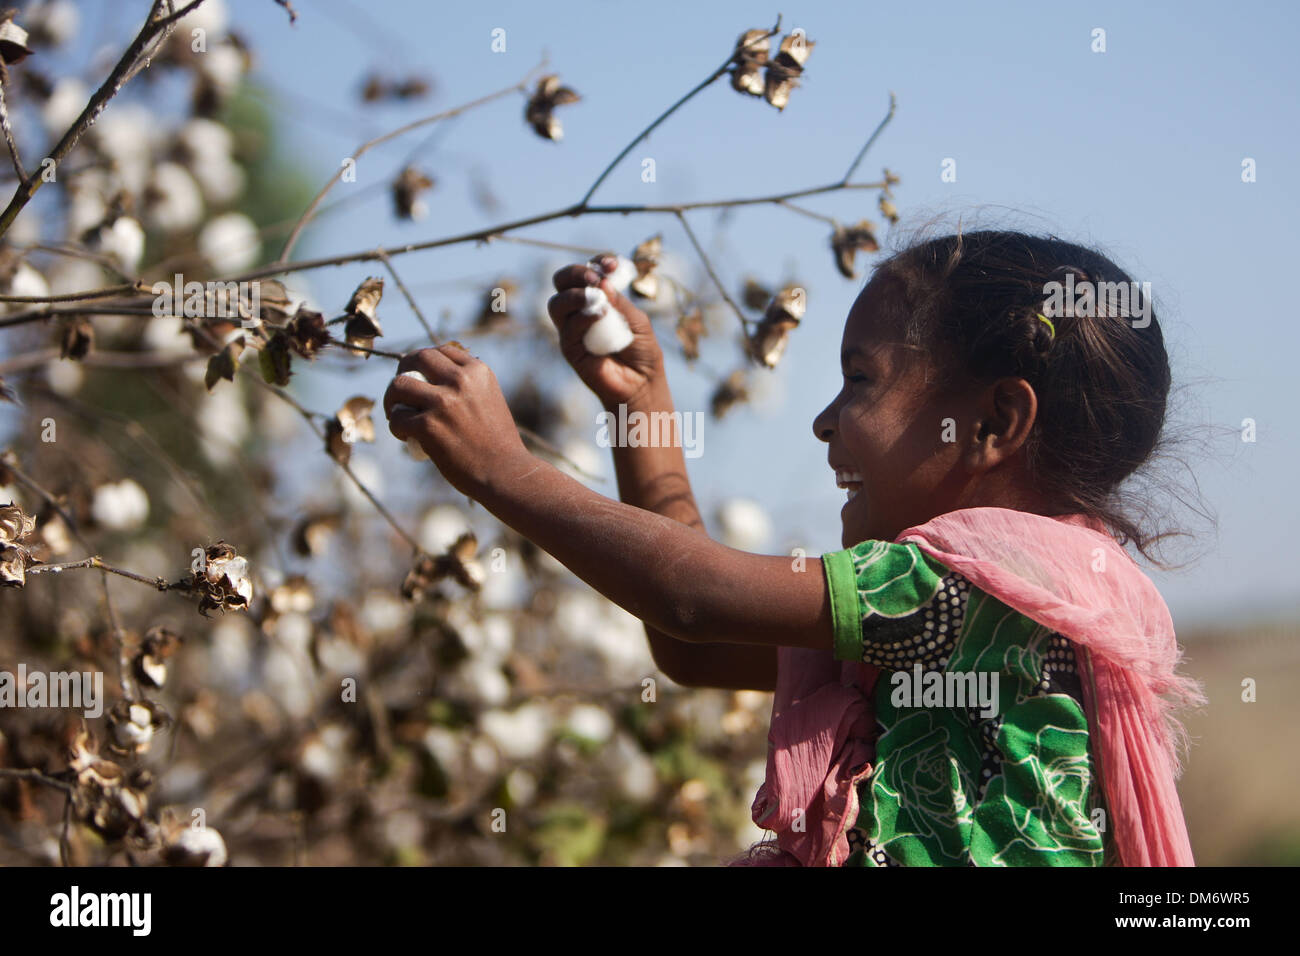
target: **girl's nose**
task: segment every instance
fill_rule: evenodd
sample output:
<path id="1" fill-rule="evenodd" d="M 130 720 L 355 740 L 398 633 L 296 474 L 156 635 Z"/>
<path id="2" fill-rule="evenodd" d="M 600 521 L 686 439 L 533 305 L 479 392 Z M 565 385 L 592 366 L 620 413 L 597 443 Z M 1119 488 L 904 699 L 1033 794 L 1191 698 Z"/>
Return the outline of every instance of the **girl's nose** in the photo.
<path id="1" fill-rule="evenodd" d="M 814 433 L 818 440 L 825 442 L 829 442 L 834 434 L 834 428 L 832 424 L 833 418 L 831 414 L 832 406 L 828 406 L 814 419 L 813 426 Z"/>

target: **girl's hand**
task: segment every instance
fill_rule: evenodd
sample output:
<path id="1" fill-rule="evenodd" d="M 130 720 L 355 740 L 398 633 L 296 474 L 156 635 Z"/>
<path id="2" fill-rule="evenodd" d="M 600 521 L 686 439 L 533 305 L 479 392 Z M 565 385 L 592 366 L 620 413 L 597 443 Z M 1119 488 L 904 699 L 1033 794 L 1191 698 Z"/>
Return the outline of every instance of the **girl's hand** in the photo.
<path id="1" fill-rule="evenodd" d="M 647 315 L 618 292 L 589 264 L 576 264 L 560 269 L 553 278 L 557 293 L 548 300 L 548 313 L 559 331 L 561 352 L 583 381 L 607 408 L 623 403 L 630 403 L 663 377 L 663 355 Z M 600 316 L 588 306 L 588 288 L 599 288 L 609 301 L 609 307 L 618 311 L 626 321 L 633 335 L 633 341 L 619 352 L 609 355 L 594 355 L 583 344 L 584 335 Z M 613 256 L 604 256 L 606 272 L 612 272 L 617 264 Z"/>
<path id="2" fill-rule="evenodd" d="M 384 393 L 383 402 L 391 433 L 401 441 L 414 437 L 450 484 L 463 494 L 474 497 L 487 486 L 491 473 L 532 457 L 523 444 L 505 398 L 490 368 L 454 342 L 407 354 L 399 361 L 399 374 Z M 426 381 L 402 372 L 419 372 Z"/>

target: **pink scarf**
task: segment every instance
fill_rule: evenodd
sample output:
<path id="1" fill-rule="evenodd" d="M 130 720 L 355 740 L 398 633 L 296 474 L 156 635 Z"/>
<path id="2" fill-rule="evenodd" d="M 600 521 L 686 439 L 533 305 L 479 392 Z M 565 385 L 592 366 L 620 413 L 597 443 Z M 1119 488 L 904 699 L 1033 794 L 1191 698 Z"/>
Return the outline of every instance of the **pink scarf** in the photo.
<path id="1" fill-rule="evenodd" d="M 1193 866 L 1194 862 L 1174 781 L 1181 773 L 1177 749 L 1187 741 L 1174 709 L 1206 703 L 1198 683 L 1175 672 L 1181 658 L 1169 612 L 1153 583 L 1100 523 L 1081 515 L 1049 517 L 1009 509 L 982 507 L 953 511 L 902 532 L 896 541 L 912 543 L 1004 604 L 1075 642 L 1094 760 L 1102 785 L 1120 866 Z M 837 662 L 829 652 L 783 647 L 778 650 L 778 677 L 773 704 L 766 777 L 752 807 L 754 823 L 777 834 L 776 843 L 761 843 L 732 865 L 839 866 L 849 856 L 846 832 L 858 816 L 857 783 L 870 774 L 875 756 L 873 691 L 880 669 L 862 662 Z"/>

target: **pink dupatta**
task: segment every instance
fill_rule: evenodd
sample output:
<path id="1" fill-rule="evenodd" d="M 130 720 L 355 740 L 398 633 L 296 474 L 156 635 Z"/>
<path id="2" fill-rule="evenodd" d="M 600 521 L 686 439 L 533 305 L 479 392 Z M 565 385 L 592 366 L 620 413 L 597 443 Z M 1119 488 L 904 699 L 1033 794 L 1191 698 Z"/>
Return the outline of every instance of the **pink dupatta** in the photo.
<path id="1" fill-rule="evenodd" d="M 1100 523 L 1081 515 L 1049 517 L 1009 509 L 982 507 L 949 512 L 899 534 L 897 542 L 911 542 L 1001 602 L 1075 642 L 1094 761 L 1104 794 L 1120 866 L 1194 866 L 1175 781 L 1182 774 L 1177 752 L 1187 738 L 1174 710 L 1206 703 L 1198 682 L 1175 673 L 1181 657 L 1168 608 L 1152 582 Z M 835 660 L 829 652 L 783 647 L 778 650 L 778 677 L 773 704 L 766 778 L 752 805 L 754 823 L 777 834 L 776 843 L 760 843 L 733 865 L 839 866 L 849 856 L 846 831 L 858 817 L 857 783 L 870 774 L 875 756 L 873 691 L 880 669 L 861 662 Z"/>

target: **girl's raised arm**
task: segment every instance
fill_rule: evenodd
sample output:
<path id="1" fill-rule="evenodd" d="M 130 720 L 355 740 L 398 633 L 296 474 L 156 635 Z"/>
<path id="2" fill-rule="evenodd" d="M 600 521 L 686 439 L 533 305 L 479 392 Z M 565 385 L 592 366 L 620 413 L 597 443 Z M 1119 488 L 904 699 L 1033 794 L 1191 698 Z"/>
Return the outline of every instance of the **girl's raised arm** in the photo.
<path id="1" fill-rule="evenodd" d="M 526 451 L 523 455 L 492 471 L 472 496 L 502 521 L 543 548 L 593 588 L 652 627 L 683 641 L 832 649 L 832 616 L 821 560 L 754 555 L 728 547 L 675 520 L 600 495 Z"/>

